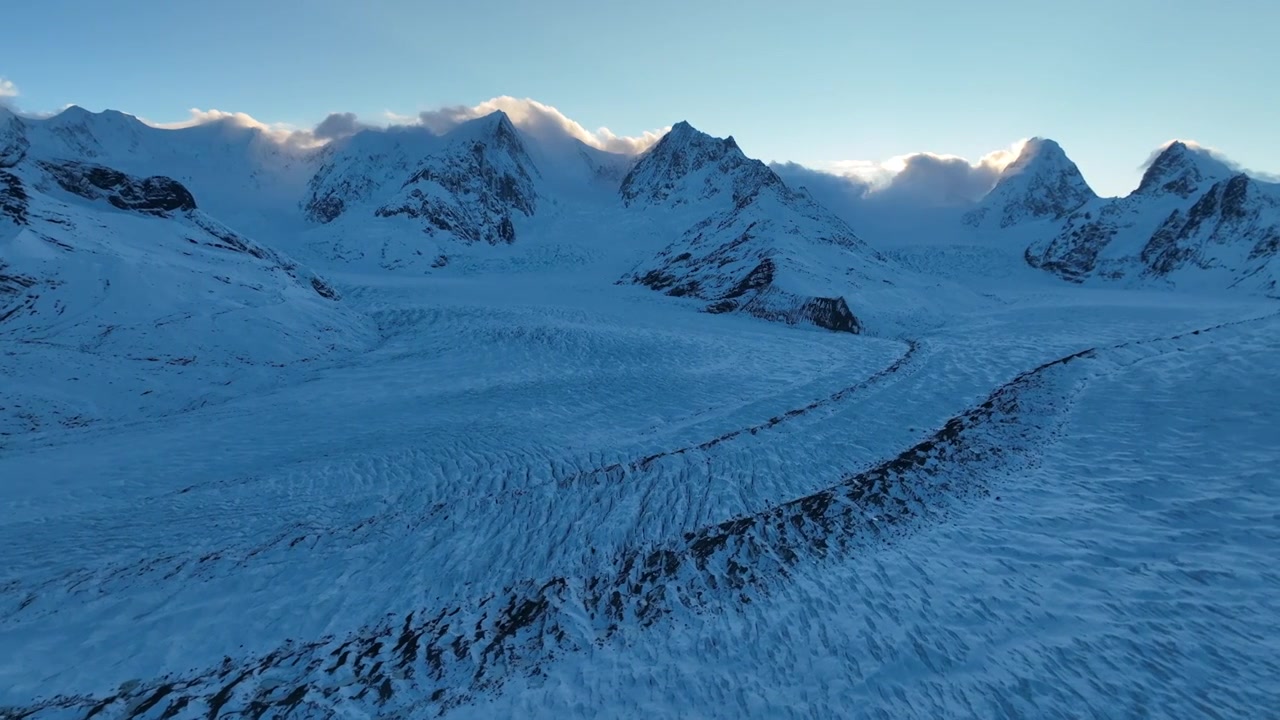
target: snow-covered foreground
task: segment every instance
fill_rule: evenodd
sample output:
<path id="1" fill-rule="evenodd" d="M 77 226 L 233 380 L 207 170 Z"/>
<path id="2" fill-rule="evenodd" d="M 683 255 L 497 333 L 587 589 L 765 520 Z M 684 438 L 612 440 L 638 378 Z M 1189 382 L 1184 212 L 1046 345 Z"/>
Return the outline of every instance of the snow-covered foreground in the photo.
<path id="1" fill-rule="evenodd" d="M 999 281 L 968 274 L 989 304 L 967 301 L 950 317 L 893 340 L 696 312 L 685 301 L 610 282 L 617 273 L 461 273 L 418 278 L 331 273 L 352 311 L 370 316 L 380 336 L 371 349 L 284 368 L 252 391 L 184 412 L 14 436 L 0 451 L 0 717 L 507 717 L 1144 717 L 1258 717 L 1280 697 L 1280 590 L 1276 427 L 1280 427 L 1280 323 L 1274 302 L 1076 288 L 952 248 L 895 251 L 904 266 L 998 266 Z"/>

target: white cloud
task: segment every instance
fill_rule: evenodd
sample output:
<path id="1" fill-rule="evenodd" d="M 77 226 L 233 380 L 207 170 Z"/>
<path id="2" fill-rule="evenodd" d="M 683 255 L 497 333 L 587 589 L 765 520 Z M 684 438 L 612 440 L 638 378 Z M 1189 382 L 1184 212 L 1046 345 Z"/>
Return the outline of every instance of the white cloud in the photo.
<path id="1" fill-rule="evenodd" d="M 0 106 L 7 106 L 11 103 L 12 99 L 18 96 L 19 92 L 17 86 L 11 81 L 0 76 Z"/>
<path id="2" fill-rule="evenodd" d="M 164 129 L 180 129 L 213 124 L 222 124 L 227 126 L 260 131 L 265 138 L 280 144 L 304 149 L 322 145 L 330 139 L 341 136 L 340 132 L 346 118 L 340 116 L 336 122 L 332 119 L 334 115 L 344 116 L 349 114 L 335 113 L 327 117 L 314 129 L 300 129 L 293 125 L 285 123 L 269 123 L 261 121 L 243 112 L 230 112 L 211 108 L 207 110 L 191 108 L 187 119 L 174 122 L 161 123 L 144 120 L 147 124 Z M 355 116 L 350 113 L 350 121 L 344 124 L 355 123 Z M 329 133 L 326 137 L 322 137 L 318 131 L 325 131 Z"/>
<path id="3" fill-rule="evenodd" d="M 638 136 L 620 136 L 606 128 L 590 131 L 552 106 L 530 99 L 520 99 L 508 96 L 499 96 L 472 107 L 454 106 L 419 113 L 417 123 L 437 133 L 444 132 L 465 121 L 487 115 L 499 110 L 505 112 L 517 127 L 541 139 L 554 139 L 558 137 L 570 137 L 601 150 L 625 154 L 638 154 L 658 141 L 670 128 L 648 131 Z"/>
<path id="4" fill-rule="evenodd" d="M 421 112 L 416 116 L 401 115 L 389 110 L 384 112 L 378 124 L 367 123 L 360 120 L 354 112 L 332 112 L 312 129 L 302 129 L 287 124 L 262 122 L 247 114 L 213 109 L 191 109 L 189 118 L 181 121 L 165 123 L 147 122 L 153 126 L 170 129 L 178 129 L 213 123 L 224 123 L 237 127 L 258 129 L 267 137 L 280 143 L 301 147 L 312 147 L 352 135 L 362 130 L 388 126 L 418 125 L 438 134 L 446 132 L 462 123 L 500 110 L 506 113 L 517 127 L 535 137 L 552 142 L 573 138 L 593 147 L 612 152 L 627 154 L 639 153 L 658 141 L 670 128 L 651 131 L 632 137 L 617 135 L 605 127 L 592 132 L 551 106 L 529 99 L 505 97 L 494 98 L 474 106 L 456 106 Z"/>
<path id="5" fill-rule="evenodd" d="M 869 200 L 892 201 L 907 201 L 932 205 L 954 205 L 976 201 L 991 190 L 1003 169 L 1015 160 L 1026 141 L 1022 140 L 1005 149 L 993 151 L 974 161 L 955 155 L 923 152 L 897 156 L 881 161 L 834 161 L 819 164 L 815 170 L 845 180 L 848 186 L 846 191 L 858 194 Z M 797 166 L 784 166 L 785 171 L 798 176 Z M 806 178 L 809 183 L 822 181 L 811 175 Z"/>
<path id="6" fill-rule="evenodd" d="M 347 137 L 372 127 L 359 121 L 355 113 L 349 112 L 336 112 L 330 114 L 310 131 L 313 137 L 318 141 L 327 141 Z"/>
<path id="7" fill-rule="evenodd" d="M 290 125 L 279 123 L 265 123 L 243 112 L 231 112 L 214 109 L 204 110 L 197 108 L 193 108 L 189 110 L 190 117 L 181 121 L 164 123 L 148 122 L 148 124 L 165 129 L 180 129 L 203 125 L 220 123 L 236 127 L 257 129 L 262 131 L 275 139 L 286 140 L 290 134 L 298 130 Z"/>

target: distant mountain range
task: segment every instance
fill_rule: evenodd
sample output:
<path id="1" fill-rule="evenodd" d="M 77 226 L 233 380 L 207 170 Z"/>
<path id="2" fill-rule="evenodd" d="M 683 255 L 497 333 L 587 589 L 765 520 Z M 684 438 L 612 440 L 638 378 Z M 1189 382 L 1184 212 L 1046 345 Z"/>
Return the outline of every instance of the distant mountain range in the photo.
<path id="1" fill-rule="evenodd" d="M 618 228 L 643 226 L 658 244 L 610 281 L 647 287 L 713 313 L 737 312 L 784 323 L 861 333 L 878 310 L 867 298 L 893 287 L 896 302 L 927 301 L 929 280 L 915 277 L 877 249 L 897 243 L 895 217 L 878 222 L 874 236 L 860 237 L 858 208 L 828 208 L 786 176 L 745 155 L 732 138 L 715 139 L 682 122 L 640 156 L 610 154 L 567 137 L 551 142 L 525 133 L 500 111 L 436 134 L 421 126 L 365 130 L 317 148 L 288 147 L 255 129 L 220 121 L 179 130 L 158 129 L 120 112 L 93 113 L 74 107 L 40 120 L 0 110 L 0 330 L 84 347 L 110 344 L 164 358 L 164 332 L 180 333 L 185 346 L 233 317 L 247 326 L 273 328 L 266 340 L 246 332 L 246 345 L 209 340 L 201 356 L 276 363 L 362 342 L 361 320 L 347 314 L 333 285 L 290 255 L 301 254 L 333 271 L 430 273 L 444 271 L 458 256 L 474 259 L 552 232 L 549 218 L 605 208 L 613 247 L 645 248 Z M 1154 158 L 1136 191 L 1123 198 L 1099 198 L 1057 142 L 1031 139 L 982 200 L 959 209 L 949 230 L 960 242 L 1022 247 L 1027 263 L 1072 282 L 1139 284 L 1276 294 L 1280 241 L 1280 187 L 1233 170 L 1203 150 L 1175 141 Z M 913 209 L 898 208 L 905 229 Z M 73 330 L 62 318 L 80 316 Z"/>

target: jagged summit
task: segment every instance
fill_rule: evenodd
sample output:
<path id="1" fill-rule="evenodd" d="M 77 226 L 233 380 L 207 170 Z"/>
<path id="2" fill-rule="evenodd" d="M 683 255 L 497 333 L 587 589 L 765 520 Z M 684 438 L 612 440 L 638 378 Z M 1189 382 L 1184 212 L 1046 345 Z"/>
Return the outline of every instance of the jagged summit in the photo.
<path id="1" fill-rule="evenodd" d="M 481 140 L 492 139 L 504 143 L 512 143 L 517 145 L 521 143 L 518 131 L 507 113 L 502 110 L 495 110 L 489 114 L 465 121 L 439 135 L 455 140 Z"/>
<path id="2" fill-rule="evenodd" d="M 652 213 L 679 229 L 680 235 L 658 255 L 637 265 L 622 281 L 643 285 L 672 296 L 705 300 L 704 311 L 712 313 L 742 313 L 777 322 L 812 325 L 839 332 L 860 333 L 865 325 L 850 306 L 867 287 L 885 281 L 881 259 L 866 247 L 849 226 L 803 193 L 788 187 L 766 164 L 745 156 L 733 138 L 718 139 L 681 122 L 639 159 L 618 190 L 625 206 Z"/>
<path id="3" fill-rule="evenodd" d="M 717 143 L 729 148 L 739 149 L 735 139 L 731 136 L 721 139 L 699 130 L 686 120 L 681 120 L 673 125 L 663 139 L 669 139 L 671 143 L 683 144 L 704 142 Z"/>
<path id="4" fill-rule="evenodd" d="M 71 105 L 47 119 L 53 126 L 88 125 L 123 128 L 121 127 L 146 126 L 140 119 L 133 115 L 116 110 L 110 109 L 94 112 L 77 105 Z"/>
<path id="5" fill-rule="evenodd" d="M 348 246 L 344 233 L 335 233 L 336 255 L 371 258 L 386 270 L 436 262 L 458 243 L 508 244 L 515 242 L 520 223 L 533 216 L 538 205 L 540 172 L 507 113 L 496 111 L 485 116 L 468 120 L 438 135 L 424 128 L 390 132 L 370 129 L 325 152 L 325 161 L 310 181 L 303 209 L 308 219 L 325 225 L 342 217 L 349 223 L 408 221 L 422 232 L 418 235 L 393 235 L 380 247 L 372 248 L 366 243 Z"/>
<path id="6" fill-rule="evenodd" d="M 758 191 L 762 186 L 781 185 L 781 181 L 764 163 L 746 157 L 732 137 L 720 139 L 698 130 L 686 121 L 675 123 L 669 132 L 644 154 L 623 180 L 619 192 L 626 206 L 640 201 L 662 203 L 677 194 L 677 204 L 718 194 L 725 184 L 709 177 L 700 185 L 692 177 L 707 174 L 732 178 L 735 198 Z M 696 193 L 695 197 L 685 197 L 690 192 Z"/>
<path id="7" fill-rule="evenodd" d="M 997 224 L 1002 229 L 1030 221 L 1060 217 L 1097 197 L 1078 169 L 1058 143 L 1050 139 L 1036 137 L 1027 141 L 1016 159 L 1003 170 L 995 186 L 982 201 L 980 207 L 965 215 L 965 223 L 974 226 Z"/>
<path id="8" fill-rule="evenodd" d="M 1185 199 L 1204 191 L 1209 185 L 1237 174 L 1225 163 L 1215 157 L 1207 149 L 1180 141 L 1173 141 L 1155 156 L 1147 168 L 1134 194 L 1148 196 L 1172 194 Z"/>
<path id="9" fill-rule="evenodd" d="M 1021 149 L 1017 158 L 1002 171 L 1001 177 L 1006 178 L 1032 171 L 1038 171 L 1049 168 L 1062 168 L 1068 165 L 1073 165 L 1060 144 L 1051 139 L 1036 136 L 1027 140 Z"/>

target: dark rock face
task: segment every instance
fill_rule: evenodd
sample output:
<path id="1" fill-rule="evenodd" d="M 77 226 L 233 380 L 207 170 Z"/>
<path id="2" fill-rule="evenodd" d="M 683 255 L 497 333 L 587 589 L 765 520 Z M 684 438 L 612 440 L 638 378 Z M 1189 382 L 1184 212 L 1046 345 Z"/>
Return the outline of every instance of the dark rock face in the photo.
<path id="1" fill-rule="evenodd" d="M 308 219 L 323 223 L 331 222 L 341 215 L 345 209 L 345 204 L 341 197 L 330 195 L 313 200 L 306 208 Z"/>
<path id="2" fill-rule="evenodd" d="M 1248 243 L 1251 247 L 1247 260 L 1254 260 L 1274 256 L 1280 231 L 1280 213 L 1264 218 L 1263 211 L 1270 208 L 1280 209 L 1280 203 L 1266 197 L 1246 174 L 1238 174 L 1228 180 L 1216 183 L 1185 212 L 1175 210 L 1158 228 L 1142 250 L 1141 259 L 1146 266 L 1146 274 L 1164 276 L 1181 267 L 1191 264 L 1209 268 L 1214 264 L 1207 259 L 1205 249 L 1211 246 Z"/>
<path id="3" fill-rule="evenodd" d="M 844 332 L 856 334 L 862 332 L 862 326 L 858 319 L 854 316 L 843 297 L 835 298 L 815 298 L 804 305 L 800 309 L 800 314 L 814 325 L 838 332 Z"/>
<path id="4" fill-rule="evenodd" d="M 6 218 L 18 225 L 26 225 L 28 221 L 28 211 L 29 197 L 20 178 L 10 172 L 0 171 L 0 217 Z"/>
<path id="5" fill-rule="evenodd" d="M 1149 196 L 1163 194 L 1172 194 L 1182 198 L 1189 198 L 1201 191 L 1205 184 L 1232 174 L 1224 164 L 1213 158 L 1206 151 L 1193 149 L 1183 142 L 1173 142 L 1158 155 L 1145 172 L 1135 194 Z"/>
<path id="6" fill-rule="evenodd" d="M 724 275 L 716 261 L 706 258 L 695 258 L 686 252 L 672 258 L 660 267 L 631 277 L 630 281 L 674 297 L 696 297 L 711 301 L 702 309 L 713 314 L 740 312 L 767 320 L 793 325 L 808 324 L 838 332 L 861 333 L 863 325 L 854 315 L 843 297 L 803 297 L 774 287 L 776 268 L 775 260 L 766 256 L 722 293 L 715 289 L 723 284 L 724 277 L 699 278 L 709 273 L 716 276 Z"/>
<path id="7" fill-rule="evenodd" d="M 449 233 L 467 243 L 510 244 L 516 241 L 515 215 L 532 216 L 536 210 L 537 196 L 533 181 L 534 170 L 513 127 L 503 117 L 489 137 L 472 141 L 441 156 L 428 159 L 425 165 L 405 181 L 396 197 L 374 211 L 377 217 L 402 216 L 424 220 L 426 234 Z"/>
<path id="8" fill-rule="evenodd" d="M 1106 206 L 1095 212 L 1076 213 L 1067 219 L 1061 232 L 1045 245 L 1029 247 L 1024 257 L 1030 265 L 1054 273 L 1067 280 L 1080 283 L 1095 270 L 1100 254 L 1117 235 L 1119 221 L 1117 208 Z"/>
<path id="9" fill-rule="evenodd" d="M 36 278 L 11 271 L 10 267 L 0 259 L 0 324 L 25 311 L 30 313 L 38 296 L 31 290 L 39 283 Z"/>
<path id="10" fill-rule="evenodd" d="M 358 138 L 363 143 L 334 153 L 309 184 L 310 198 L 302 206 L 308 218 L 325 224 L 362 207 L 371 208 L 375 217 L 421 219 L 423 231 L 430 236 L 449 235 L 465 243 L 509 244 L 516 241 L 518 218 L 533 216 L 539 198 L 534 181 L 538 173 L 515 127 L 503 113 L 498 113 L 467 123 L 444 137 L 405 139 L 398 144 L 395 138 Z"/>
<path id="11" fill-rule="evenodd" d="M 318 277 L 312 277 L 310 280 L 311 287 L 323 298 L 331 300 L 339 300 L 340 296 L 334 288 Z"/>
<path id="12" fill-rule="evenodd" d="M 1213 183 L 1202 192 L 1182 195 L 1215 167 L 1200 168 L 1189 150 L 1170 147 L 1149 169 L 1144 183 L 1147 189 L 1076 212 L 1067 217 L 1056 237 L 1030 247 L 1026 255 L 1028 263 L 1078 283 L 1093 275 L 1114 279 L 1125 277 L 1167 278 L 1184 268 L 1197 268 L 1235 276 L 1235 284 L 1251 277 L 1250 284 L 1265 289 L 1270 286 L 1265 266 L 1280 251 L 1280 190 L 1238 173 Z M 1139 248 L 1133 255 L 1099 260 L 1100 255 L 1118 238 Z M 1151 217 L 1160 208 L 1167 215 Z"/>
<path id="13" fill-rule="evenodd" d="M 763 163 L 746 157 L 732 137 L 721 139 L 711 137 L 693 128 L 686 122 L 680 122 L 648 151 L 623 179 L 619 191 L 624 204 L 629 206 L 638 203 L 683 205 L 693 200 L 707 199 L 718 195 L 728 187 L 732 193 L 734 205 L 739 209 L 746 206 L 764 188 L 788 189 L 777 175 Z M 709 180 L 697 188 L 681 187 L 688 176 L 709 170 L 714 176 L 731 179 L 730 184 Z"/>
<path id="14" fill-rule="evenodd" d="M 8 168 L 13 167 L 23 160 L 29 147 L 29 142 L 26 136 L 26 128 L 20 119 L 0 108 L 0 168 Z"/>
<path id="15" fill-rule="evenodd" d="M 56 163 L 42 162 L 41 166 L 64 190 L 91 200 L 103 199 L 119 209 L 163 216 L 176 211 L 188 211 L 197 209 L 194 197 L 182 184 L 168 177 L 158 176 L 139 178 L 102 166 L 76 162 Z"/>

